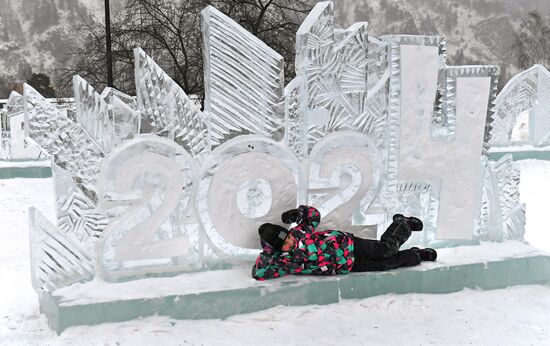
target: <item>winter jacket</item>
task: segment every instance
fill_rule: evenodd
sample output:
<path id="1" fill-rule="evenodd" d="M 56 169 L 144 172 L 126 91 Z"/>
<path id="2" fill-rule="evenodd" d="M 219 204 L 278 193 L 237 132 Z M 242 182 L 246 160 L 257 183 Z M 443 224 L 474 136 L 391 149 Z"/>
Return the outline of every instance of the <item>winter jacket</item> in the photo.
<path id="1" fill-rule="evenodd" d="M 352 234 L 335 230 L 320 231 L 316 233 L 315 229 L 320 222 L 321 215 L 316 208 L 301 205 L 298 209 L 300 214 L 297 226 L 288 231 L 297 239 L 292 250 L 285 252 L 276 250 L 266 243 L 262 241 L 263 250 L 259 255 L 252 270 L 252 276 L 258 280 L 265 280 L 279 277 L 290 274 L 308 274 L 323 275 L 346 274 L 351 270 L 354 262 L 354 239 Z"/>

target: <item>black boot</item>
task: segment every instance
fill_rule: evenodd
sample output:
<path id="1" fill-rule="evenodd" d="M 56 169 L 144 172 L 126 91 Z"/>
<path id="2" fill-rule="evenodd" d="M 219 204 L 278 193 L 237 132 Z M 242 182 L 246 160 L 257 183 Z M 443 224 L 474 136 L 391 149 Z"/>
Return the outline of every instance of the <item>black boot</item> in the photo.
<path id="1" fill-rule="evenodd" d="M 422 231 L 423 227 L 423 224 L 421 220 L 413 216 L 407 217 L 401 214 L 395 214 L 393 217 L 393 221 L 395 222 L 402 219 L 411 227 L 412 231 Z"/>
<path id="2" fill-rule="evenodd" d="M 423 261 L 435 261 L 437 258 L 437 253 L 435 249 L 429 248 L 420 249 L 417 247 L 412 247 L 411 250 L 412 250 L 419 255 L 420 259 Z"/>
<path id="3" fill-rule="evenodd" d="M 410 227 L 407 223 L 402 220 L 397 221 L 392 223 L 384 233 L 381 237 L 380 241 L 389 244 L 391 249 L 392 254 L 396 254 L 399 250 L 400 246 L 404 244 L 409 238 L 412 232 Z"/>

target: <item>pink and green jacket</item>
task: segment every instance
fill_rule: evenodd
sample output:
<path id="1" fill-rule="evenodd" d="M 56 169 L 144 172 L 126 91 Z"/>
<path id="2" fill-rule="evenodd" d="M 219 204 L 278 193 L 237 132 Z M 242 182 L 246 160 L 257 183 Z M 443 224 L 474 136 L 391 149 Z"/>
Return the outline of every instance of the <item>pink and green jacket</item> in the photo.
<path id="1" fill-rule="evenodd" d="M 351 271 L 354 261 L 354 239 L 352 234 L 335 230 L 315 231 L 322 217 L 316 208 L 305 206 L 299 206 L 300 220 L 297 226 L 289 230 L 296 240 L 294 248 L 287 252 L 282 252 L 274 249 L 268 244 L 262 241 L 263 250 L 259 255 L 252 269 L 252 276 L 258 280 L 266 280 L 292 274 L 303 274 L 326 275 L 345 274 Z"/>

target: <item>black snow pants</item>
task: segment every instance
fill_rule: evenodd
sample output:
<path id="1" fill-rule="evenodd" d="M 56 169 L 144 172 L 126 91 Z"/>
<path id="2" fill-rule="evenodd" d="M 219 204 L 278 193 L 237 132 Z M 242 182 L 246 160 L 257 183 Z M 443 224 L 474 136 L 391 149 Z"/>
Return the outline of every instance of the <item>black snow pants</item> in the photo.
<path id="1" fill-rule="evenodd" d="M 383 271 L 396 268 L 414 266 L 420 264 L 421 260 L 419 256 L 412 250 L 399 250 L 400 246 L 407 241 L 411 234 L 411 230 L 404 220 L 401 219 L 391 224 L 383 234 L 380 240 L 365 239 L 354 236 L 354 254 L 355 260 L 351 271 L 355 272 L 376 271 Z"/>

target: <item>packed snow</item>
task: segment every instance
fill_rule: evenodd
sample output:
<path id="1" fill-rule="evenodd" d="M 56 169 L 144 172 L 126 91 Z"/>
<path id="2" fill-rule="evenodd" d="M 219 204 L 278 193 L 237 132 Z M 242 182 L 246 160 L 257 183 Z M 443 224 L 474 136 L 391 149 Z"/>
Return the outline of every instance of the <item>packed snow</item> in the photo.
<path id="1" fill-rule="evenodd" d="M 254 313 L 235 316 L 222 320 L 178 320 L 157 316 L 121 323 L 110 323 L 94 326 L 71 327 L 58 336 L 48 328 L 45 316 L 39 312 L 38 300 L 30 281 L 27 209 L 31 206 L 38 208 L 53 222 L 55 215 L 52 179 L 12 179 L 0 180 L 0 288 L 0 345 L 151 345 L 257 345 L 330 344 L 415 345 L 439 344 L 450 345 L 550 345 L 550 286 L 537 285 L 513 287 L 491 291 L 465 290 L 449 294 L 393 294 L 358 300 L 345 300 L 338 304 L 298 307 L 278 307 Z M 527 204 L 526 239 L 536 248 L 550 252 L 550 235 L 546 226 L 547 205 L 550 201 L 550 162 L 531 160 L 517 162 L 522 169 L 521 192 L 522 202 Z"/>

